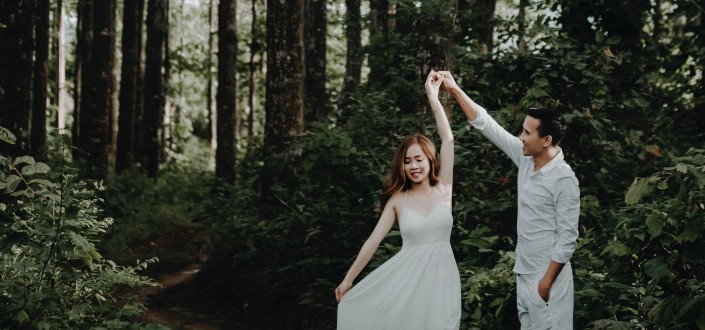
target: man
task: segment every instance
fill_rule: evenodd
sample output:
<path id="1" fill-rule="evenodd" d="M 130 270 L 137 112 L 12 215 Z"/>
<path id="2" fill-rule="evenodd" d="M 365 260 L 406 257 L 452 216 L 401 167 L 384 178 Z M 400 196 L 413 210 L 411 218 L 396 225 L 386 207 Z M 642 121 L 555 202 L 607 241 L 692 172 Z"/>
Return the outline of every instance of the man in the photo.
<path id="1" fill-rule="evenodd" d="M 518 200 L 516 262 L 513 270 L 516 274 L 518 315 L 522 329 L 573 329 L 573 280 L 570 259 L 575 249 L 578 235 L 578 221 L 580 209 L 580 195 L 578 183 L 574 173 L 565 161 L 563 151 L 558 145 L 565 133 L 566 127 L 564 119 L 558 110 L 549 108 L 529 109 L 523 124 L 523 131 L 519 137 L 514 136 L 501 127 L 483 108 L 472 101 L 457 85 L 450 72 L 443 71 L 443 88 L 454 96 L 468 119 L 470 124 L 508 155 L 518 168 Z"/>

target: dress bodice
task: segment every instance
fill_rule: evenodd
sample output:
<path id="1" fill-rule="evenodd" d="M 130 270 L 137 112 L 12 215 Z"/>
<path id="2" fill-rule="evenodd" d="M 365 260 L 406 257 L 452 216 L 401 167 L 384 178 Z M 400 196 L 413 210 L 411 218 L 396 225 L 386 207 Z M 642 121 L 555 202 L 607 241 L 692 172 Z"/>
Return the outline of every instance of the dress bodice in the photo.
<path id="1" fill-rule="evenodd" d="M 428 215 L 424 216 L 406 206 L 406 194 L 404 200 L 404 205 L 399 218 L 399 222 L 400 230 L 403 242 L 403 249 L 416 247 L 421 245 L 442 242 L 449 242 L 453 223 L 453 219 L 450 209 L 446 206 L 444 201 L 441 201 Z"/>

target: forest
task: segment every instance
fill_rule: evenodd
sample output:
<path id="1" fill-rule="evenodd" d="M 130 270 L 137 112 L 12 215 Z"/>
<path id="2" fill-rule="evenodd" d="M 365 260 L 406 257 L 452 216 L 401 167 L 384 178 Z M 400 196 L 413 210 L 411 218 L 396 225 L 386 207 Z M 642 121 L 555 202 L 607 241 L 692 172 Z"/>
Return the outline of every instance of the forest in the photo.
<path id="1" fill-rule="evenodd" d="M 705 329 L 705 12 L 705 0 L 143 0 L 0 0 L 0 329 L 335 329 L 337 304 L 333 292 L 379 219 L 380 193 L 398 143 L 408 134 L 423 133 L 440 145 L 423 85 L 429 70 L 450 70 L 461 88 L 511 133 L 520 134 L 527 107 L 561 105 L 569 128 L 561 146 L 579 181 L 581 201 L 577 247 L 571 259 L 575 289 L 575 329 Z M 461 329 L 518 329 L 514 266 L 517 235 L 517 171 L 510 159 L 472 127 L 449 93 L 440 94 L 455 140 L 452 248 L 460 272 L 462 292 Z M 402 241 L 395 225 L 360 278 L 399 251 Z"/>

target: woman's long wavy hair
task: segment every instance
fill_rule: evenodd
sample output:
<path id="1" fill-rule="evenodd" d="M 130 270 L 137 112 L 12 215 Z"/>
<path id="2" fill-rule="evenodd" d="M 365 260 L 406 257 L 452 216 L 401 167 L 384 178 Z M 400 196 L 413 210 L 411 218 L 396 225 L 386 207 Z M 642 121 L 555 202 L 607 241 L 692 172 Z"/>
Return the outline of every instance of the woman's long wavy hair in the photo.
<path id="1" fill-rule="evenodd" d="M 400 144 L 395 152 L 390 171 L 384 181 L 384 189 L 381 195 L 380 211 L 383 211 L 387 203 L 394 193 L 398 191 L 405 191 L 411 188 L 412 182 L 407 176 L 404 169 L 404 161 L 407 150 L 414 144 L 418 144 L 428 159 L 430 164 L 429 181 L 431 186 L 435 186 L 438 181 L 438 175 L 439 169 L 435 146 L 426 136 L 419 134 L 415 134 L 406 137 Z"/>

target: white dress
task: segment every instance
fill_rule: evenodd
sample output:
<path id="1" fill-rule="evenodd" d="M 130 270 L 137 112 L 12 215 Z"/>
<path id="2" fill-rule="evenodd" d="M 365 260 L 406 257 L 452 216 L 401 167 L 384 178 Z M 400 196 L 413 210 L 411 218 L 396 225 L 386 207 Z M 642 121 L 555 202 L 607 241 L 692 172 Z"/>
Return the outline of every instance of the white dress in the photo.
<path id="1" fill-rule="evenodd" d="M 406 207 L 406 194 L 403 208 L 399 217 L 399 225 L 403 242 L 402 250 L 372 272 L 346 293 L 338 305 L 337 322 L 337 330 L 401 329 L 408 330 L 414 329 L 425 330 L 458 329 L 461 315 L 461 293 L 459 273 L 449 240 L 453 223 L 451 212 L 444 202 L 439 203 L 426 217 Z"/>

